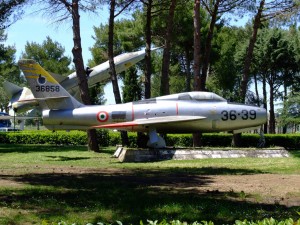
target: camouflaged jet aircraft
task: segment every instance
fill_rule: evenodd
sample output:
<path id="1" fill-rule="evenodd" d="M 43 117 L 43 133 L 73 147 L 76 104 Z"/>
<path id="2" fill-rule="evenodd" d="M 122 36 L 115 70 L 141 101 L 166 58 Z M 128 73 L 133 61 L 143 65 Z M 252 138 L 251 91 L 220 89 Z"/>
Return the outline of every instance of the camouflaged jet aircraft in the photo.
<path id="1" fill-rule="evenodd" d="M 25 87 L 20 87 L 14 84 L 4 80 L 3 84 L 4 88 L 10 99 L 8 107 L 12 109 L 16 112 L 23 112 L 28 110 L 38 105 L 38 102 L 34 100 L 29 101 L 29 99 L 33 99 L 32 91 Z M 128 53 L 124 53 L 115 57 L 114 58 L 116 72 L 119 74 L 140 61 L 145 57 L 145 50 L 142 50 L 134 52 Z M 89 87 L 93 87 L 96 83 L 105 81 L 110 78 L 109 69 L 109 60 L 92 68 L 87 68 L 86 73 L 88 77 L 88 81 Z M 54 77 L 57 82 L 73 96 L 80 101 L 76 72 L 74 72 L 66 77 L 57 74 L 49 73 Z M 153 51 L 160 49 L 160 47 L 150 49 Z"/>
<path id="2" fill-rule="evenodd" d="M 42 109 L 42 116 L 44 125 L 49 129 L 54 130 L 84 130 L 96 128 L 105 128 L 122 130 L 147 132 L 149 135 L 148 147 L 159 148 L 166 146 L 165 141 L 157 134 L 161 132 L 168 133 L 216 132 L 223 131 L 233 131 L 238 132 L 242 129 L 255 127 L 265 123 L 267 120 L 267 113 L 265 109 L 249 105 L 228 103 L 225 99 L 213 93 L 207 92 L 191 92 L 175 94 L 123 104 L 111 105 L 88 106 L 81 103 L 73 97 L 60 85 L 58 81 L 33 60 L 19 60 L 19 66 L 29 83 L 34 99 L 29 99 L 24 101 L 37 101 Z"/>

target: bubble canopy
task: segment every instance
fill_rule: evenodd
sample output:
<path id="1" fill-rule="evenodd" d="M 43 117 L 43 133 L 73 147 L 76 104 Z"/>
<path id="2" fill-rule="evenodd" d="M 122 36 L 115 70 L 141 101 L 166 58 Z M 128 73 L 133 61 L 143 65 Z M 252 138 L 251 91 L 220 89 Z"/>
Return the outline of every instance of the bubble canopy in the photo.
<path id="1" fill-rule="evenodd" d="M 189 100 L 206 101 L 214 101 L 227 102 L 227 100 L 216 94 L 211 92 L 187 92 L 185 93 L 174 94 L 167 96 L 158 97 L 155 99 L 160 100 Z"/>

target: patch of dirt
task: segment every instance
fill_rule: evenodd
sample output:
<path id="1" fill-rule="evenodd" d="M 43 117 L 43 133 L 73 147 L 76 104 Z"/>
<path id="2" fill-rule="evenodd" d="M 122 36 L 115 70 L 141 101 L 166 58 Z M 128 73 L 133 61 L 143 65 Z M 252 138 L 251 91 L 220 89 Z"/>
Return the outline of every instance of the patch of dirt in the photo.
<path id="1" fill-rule="evenodd" d="M 153 184 L 155 188 L 161 188 L 167 191 L 188 192 L 195 192 L 199 194 L 205 194 L 216 195 L 240 201 L 248 201 L 258 203 L 284 205 L 288 207 L 296 206 L 300 206 L 300 175 L 290 175 L 268 174 L 256 174 L 252 175 L 204 175 L 188 177 L 186 182 L 183 177 L 179 177 L 173 178 L 177 180 L 176 185 L 173 183 L 158 185 Z"/>
<path id="2" fill-rule="evenodd" d="M 253 175 L 226 175 L 222 176 L 218 175 L 214 176 L 211 176 L 212 181 L 209 185 L 200 188 L 203 190 L 214 191 L 218 190 L 220 192 L 238 193 L 238 197 L 247 199 L 258 202 L 285 205 L 289 207 L 294 206 L 300 206 L 300 175 L 289 175 L 267 174 L 257 174 Z"/>
<path id="3" fill-rule="evenodd" d="M 60 180 L 69 179 L 73 181 L 83 182 L 82 179 L 84 176 L 84 182 L 89 182 L 93 183 L 95 180 L 100 181 L 106 179 L 133 184 L 138 187 L 151 188 L 158 191 L 170 191 L 214 195 L 244 201 L 249 201 L 259 203 L 287 205 L 287 207 L 300 206 L 300 175 L 264 174 L 242 175 L 195 175 L 187 173 L 162 173 L 158 171 L 147 170 L 135 172 L 130 170 L 122 169 L 90 169 L 71 167 L 56 167 L 54 168 L 34 168 L 34 172 L 28 171 L 22 174 L 11 171 L 2 171 L 0 175 L 0 188 L 21 188 L 28 184 L 33 185 L 38 184 L 47 185 L 51 185 Z"/>

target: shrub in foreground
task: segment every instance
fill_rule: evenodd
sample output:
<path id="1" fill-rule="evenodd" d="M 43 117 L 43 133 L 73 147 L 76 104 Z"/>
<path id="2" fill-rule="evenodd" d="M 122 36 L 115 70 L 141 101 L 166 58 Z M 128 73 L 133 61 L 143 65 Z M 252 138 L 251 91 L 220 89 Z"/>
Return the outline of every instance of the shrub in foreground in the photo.
<path id="1" fill-rule="evenodd" d="M 236 220 L 233 225 L 300 225 L 300 219 L 299 219 L 295 221 L 294 220 L 290 218 L 285 220 L 276 220 L 272 218 L 264 218 L 266 219 L 255 221 L 242 220 L 244 221 Z M 164 220 L 160 222 L 156 221 L 147 220 L 146 224 L 141 221 L 140 220 L 140 225 L 214 225 L 214 222 L 210 221 L 193 222 L 193 223 L 182 222 L 178 220 L 175 220 L 168 222 Z M 70 225 L 67 223 L 62 221 L 57 223 L 50 223 L 46 221 L 42 221 L 42 225 L 55 225 L 53 224 L 61 225 Z M 108 225 L 108 223 L 97 222 L 96 224 L 88 223 L 85 225 Z M 112 224 L 123 225 L 123 223 L 119 221 L 116 221 L 116 222 Z M 72 225 L 76 225 L 76 223 L 72 223 Z"/>

